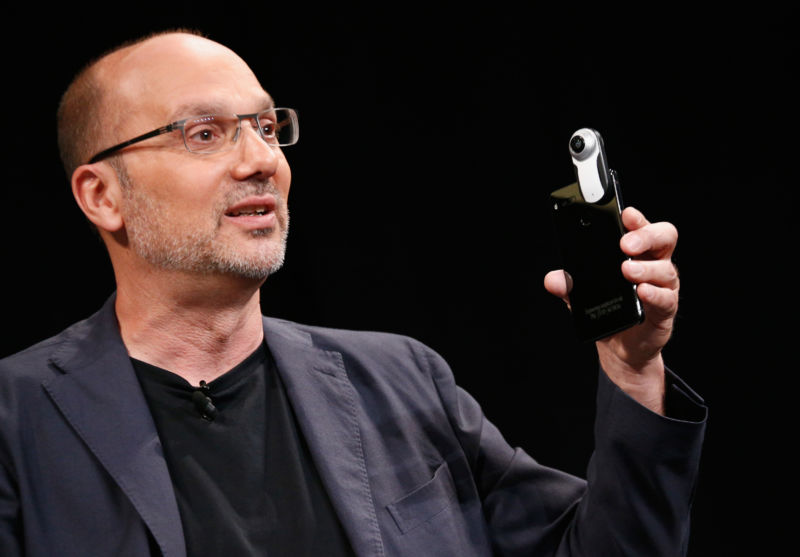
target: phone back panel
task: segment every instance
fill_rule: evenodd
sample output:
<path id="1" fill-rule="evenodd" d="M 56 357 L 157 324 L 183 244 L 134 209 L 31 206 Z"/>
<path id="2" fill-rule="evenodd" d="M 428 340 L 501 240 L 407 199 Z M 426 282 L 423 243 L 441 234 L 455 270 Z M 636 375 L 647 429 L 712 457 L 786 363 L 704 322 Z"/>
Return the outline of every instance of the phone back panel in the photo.
<path id="1" fill-rule="evenodd" d="M 550 193 L 552 211 L 564 269 L 572 278 L 573 286 L 569 295 L 572 314 L 578 338 L 587 341 L 599 339 L 641 322 L 643 315 L 634 285 L 622 276 L 621 265 L 626 258 L 619 246 L 619 241 L 624 231 L 620 215 L 621 205 L 618 201 L 618 185 L 613 178 L 612 184 L 603 200 L 596 203 L 588 203 L 583 199 L 577 182 Z"/>

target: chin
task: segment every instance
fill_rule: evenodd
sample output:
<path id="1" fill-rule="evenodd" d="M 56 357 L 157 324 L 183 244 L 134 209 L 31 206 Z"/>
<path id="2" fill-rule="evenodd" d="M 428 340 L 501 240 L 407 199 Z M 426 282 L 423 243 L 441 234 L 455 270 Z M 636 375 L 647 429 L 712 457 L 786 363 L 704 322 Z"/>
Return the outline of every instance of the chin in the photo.
<path id="1" fill-rule="evenodd" d="M 263 280 L 280 269 L 284 263 L 285 255 L 285 249 L 283 243 L 278 246 L 273 246 L 267 251 L 261 250 L 259 253 L 234 257 L 230 256 L 218 259 L 215 263 L 215 270 L 222 273 L 234 275 L 242 278 L 256 280 Z"/>

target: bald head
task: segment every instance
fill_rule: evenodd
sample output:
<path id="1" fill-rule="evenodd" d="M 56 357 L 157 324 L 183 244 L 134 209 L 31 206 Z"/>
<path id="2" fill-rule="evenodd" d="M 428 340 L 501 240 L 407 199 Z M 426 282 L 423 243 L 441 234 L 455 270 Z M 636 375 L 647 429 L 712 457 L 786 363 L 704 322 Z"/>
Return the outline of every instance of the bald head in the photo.
<path id="1" fill-rule="evenodd" d="M 58 111 L 58 143 L 63 164 L 68 176 L 100 150 L 127 139 L 131 129 L 136 129 L 136 119 L 148 114 L 156 119 L 159 94 L 182 85 L 178 76 L 180 70 L 194 69 L 196 75 L 201 75 L 205 67 L 215 79 L 226 79 L 225 67 L 238 74 L 240 80 L 243 73 L 251 78 L 255 88 L 261 89 L 255 77 L 242 59 L 231 50 L 194 32 L 181 30 L 154 34 L 122 45 L 106 53 L 86 66 L 75 78 L 63 96 Z M 159 120 L 159 126 L 168 122 Z M 195 86 L 187 81 L 186 87 Z M 144 128 L 139 133 L 150 131 Z"/>

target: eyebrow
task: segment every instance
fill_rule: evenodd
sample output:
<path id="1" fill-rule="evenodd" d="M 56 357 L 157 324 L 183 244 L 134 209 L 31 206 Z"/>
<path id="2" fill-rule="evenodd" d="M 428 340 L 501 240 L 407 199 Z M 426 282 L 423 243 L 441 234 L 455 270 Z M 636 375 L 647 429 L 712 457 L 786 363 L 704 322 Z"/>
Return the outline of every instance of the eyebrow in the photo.
<path id="1" fill-rule="evenodd" d="M 235 113 L 229 110 L 229 106 L 222 103 L 212 102 L 189 102 L 179 105 L 176 109 L 172 111 L 170 121 L 174 122 L 190 117 L 211 114 L 231 114 Z M 270 96 L 265 94 L 259 105 L 255 110 L 255 113 L 275 107 L 274 102 Z"/>

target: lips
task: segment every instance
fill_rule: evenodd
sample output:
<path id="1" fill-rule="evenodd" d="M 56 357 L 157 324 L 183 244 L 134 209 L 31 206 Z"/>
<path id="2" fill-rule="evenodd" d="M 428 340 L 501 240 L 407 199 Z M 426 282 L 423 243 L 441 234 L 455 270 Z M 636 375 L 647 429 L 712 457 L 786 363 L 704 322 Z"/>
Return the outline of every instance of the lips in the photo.
<path id="1" fill-rule="evenodd" d="M 226 213 L 227 216 L 235 217 L 244 216 L 248 216 L 263 215 L 269 212 L 269 209 L 265 206 L 254 206 L 252 207 L 246 207 L 239 209 L 233 210 Z"/>
<path id="2" fill-rule="evenodd" d="M 277 222 L 275 210 L 277 205 L 275 197 L 270 195 L 255 197 L 250 197 L 237 202 L 225 211 L 225 215 L 229 220 L 244 226 L 249 229 L 266 228 L 270 228 L 275 226 Z"/>

